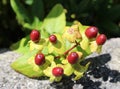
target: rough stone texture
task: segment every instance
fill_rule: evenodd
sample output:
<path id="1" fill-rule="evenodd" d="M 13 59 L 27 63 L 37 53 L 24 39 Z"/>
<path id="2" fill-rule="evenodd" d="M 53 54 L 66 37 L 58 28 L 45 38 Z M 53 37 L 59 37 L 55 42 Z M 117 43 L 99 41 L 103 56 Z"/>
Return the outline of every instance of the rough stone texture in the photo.
<path id="1" fill-rule="evenodd" d="M 102 49 L 102 53 L 98 55 L 99 54 L 94 53 L 88 57 L 84 63 L 83 61 L 83 65 L 85 62 L 91 61 L 91 65 L 88 71 L 85 75 L 84 77 L 77 81 L 72 81 L 69 79 L 64 78 L 62 82 L 58 83 L 51 83 L 47 80 L 39 80 L 27 78 L 27 77 L 18 73 L 11 69 L 10 65 L 14 60 L 20 56 L 20 55 L 7 49 L 1 49 L 0 52 L 0 89 L 120 89 L 120 52 L 120 38 L 115 38 L 108 40 L 104 45 Z M 103 69 L 101 73 L 100 71 L 102 70 L 100 69 Z M 97 72 L 95 72 L 96 70 L 97 68 Z M 114 74 L 110 74 L 113 73 L 114 72 Z M 115 70 L 116 70 L 118 71 L 114 71 Z M 99 74 L 100 72 L 101 74 Z M 100 75 L 97 75 L 98 74 Z"/>
<path id="2" fill-rule="evenodd" d="M 120 72 L 120 38 L 114 38 L 116 39 L 112 39 L 105 43 L 105 45 L 103 47 L 102 53 L 104 54 L 105 53 L 109 53 L 111 56 L 111 61 L 108 62 L 108 67 L 109 65 L 110 69 L 117 70 Z"/>

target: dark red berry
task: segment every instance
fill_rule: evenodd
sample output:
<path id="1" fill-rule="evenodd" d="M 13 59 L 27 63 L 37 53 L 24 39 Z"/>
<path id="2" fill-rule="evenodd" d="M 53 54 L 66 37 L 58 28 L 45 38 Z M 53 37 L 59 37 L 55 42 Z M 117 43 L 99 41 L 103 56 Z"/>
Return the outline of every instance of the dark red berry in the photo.
<path id="1" fill-rule="evenodd" d="M 40 38 L 40 32 L 37 30 L 32 30 L 32 32 L 30 34 L 30 39 L 34 42 L 38 42 Z"/>
<path id="2" fill-rule="evenodd" d="M 54 67 L 52 70 L 52 74 L 57 77 L 62 76 L 64 71 L 63 68 L 59 67 Z"/>
<path id="3" fill-rule="evenodd" d="M 36 55 L 35 58 L 35 63 L 36 65 L 40 65 L 44 64 L 45 60 L 45 58 L 44 54 L 40 53 Z"/>
<path id="4" fill-rule="evenodd" d="M 106 42 L 107 38 L 106 35 L 102 34 L 101 33 L 98 37 L 97 35 L 96 42 L 98 45 L 102 45 Z"/>
<path id="5" fill-rule="evenodd" d="M 49 39 L 51 43 L 56 43 L 57 41 L 57 37 L 54 35 L 50 35 Z"/>
<path id="6" fill-rule="evenodd" d="M 92 26 L 88 28 L 87 28 L 85 32 L 85 35 L 89 38 L 95 38 L 97 36 L 98 32 L 98 28 L 93 26 Z"/>
<path id="7" fill-rule="evenodd" d="M 70 64 L 75 64 L 77 61 L 79 57 L 79 56 L 76 52 L 72 52 L 68 55 L 67 59 Z"/>

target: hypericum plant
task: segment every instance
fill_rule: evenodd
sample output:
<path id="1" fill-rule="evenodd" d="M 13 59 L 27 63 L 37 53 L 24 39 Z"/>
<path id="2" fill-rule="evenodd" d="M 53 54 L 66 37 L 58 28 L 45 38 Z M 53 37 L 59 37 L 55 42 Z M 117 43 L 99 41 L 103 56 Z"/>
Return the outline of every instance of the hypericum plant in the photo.
<path id="1" fill-rule="evenodd" d="M 73 22 L 73 24 L 69 26 L 66 26 L 65 15 L 65 13 L 63 7 L 59 4 L 57 4 L 51 11 L 48 15 L 44 20 L 42 24 L 40 29 L 34 30 L 33 29 L 28 37 L 27 35 L 27 41 L 26 38 L 24 38 L 19 42 L 13 46 L 12 45 L 13 48 L 19 45 L 21 46 L 16 50 L 23 53 L 23 55 L 11 64 L 11 67 L 18 72 L 27 76 L 31 78 L 37 78 L 41 77 L 46 76 L 53 82 L 54 81 L 59 82 L 62 78 L 64 76 L 68 77 L 74 74 L 76 76 L 72 79 L 75 80 L 76 80 L 80 79 L 87 70 L 89 66 L 90 63 L 89 62 L 84 66 L 83 66 L 79 63 L 84 60 L 84 58 L 94 52 L 98 52 L 99 53 L 103 44 L 104 44 L 106 40 L 106 36 L 98 33 L 98 28 L 93 26 L 85 26 L 81 24 L 81 23 L 77 21 Z M 17 6 L 14 1 L 13 5 Z M 30 40 L 28 42 L 28 38 L 29 36 Z M 32 25 L 31 29 L 33 27 Z M 27 45 L 24 44 L 27 43 Z"/>
<path id="2" fill-rule="evenodd" d="M 27 56 L 29 57 L 25 59 L 27 60 L 22 61 L 22 59 L 20 59 L 12 63 L 12 67 L 17 71 L 27 76 L 32 78 L 36 78 L 44 76 L 46 76 L 50 78 L 50 81 L 60 81 L 62 78 L 62 76 L 68 76 L 68 77 L 74 74 L 75 76 L 74 80 L 76 80 L 80 79 L 87 70 L 90 63 L 89 63 L 84 66 L 80 65 L 80 62 L 84 60 L 85 57 L 89 55 L 93 52 L 100 52 L 101 46 L 105 43 L 106 39 L 106 36 L 103 34 L 99 34 L 97 29 L 97 31 L 92 31 L 97 28 L 95 27 L 83 26 L 82 27 L 80 23 L 75 24 L 71 25 L 73 26 L 65 27 L 65 28 L 62 34 L 55 33 L 46 38 L 38 37 L 40 38 L 39 41 L 37 39 L 37 43 L 33 38 L 38 36 L 38 32 L 40 37 L 41 33 L 36 30 L 33 30 L 30 34 L 30 39 L 32 39 L 28 42 L 30 49 L 29 51 L 32 53 L 26 54 L 26 58 Z M 92 29 L 89 31 L 89 35 L 91 35 L 91 37 L 88 37 L 87 33 L 88 29 Z M 32 36 L 31 33 L 32 35 L 34 31 L 37 32 L 37 34 Z M 96 34 L 91 33 L 93 32 L 95 33 Z"/>

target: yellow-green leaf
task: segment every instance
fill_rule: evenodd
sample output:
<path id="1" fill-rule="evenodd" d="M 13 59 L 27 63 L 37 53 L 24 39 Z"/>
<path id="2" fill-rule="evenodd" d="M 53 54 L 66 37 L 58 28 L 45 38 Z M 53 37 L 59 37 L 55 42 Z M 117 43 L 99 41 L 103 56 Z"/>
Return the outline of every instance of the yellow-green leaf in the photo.
<path id="1" fill-rule="evenodd" d="M 19 58 L 11 64 L 11 67 L 16 71 L 29 77 L 33 78 L 37 78 L 41 76 L 43 76 L 43 70 L 36 65 L 34 63 L 34 57 L 38 51 L 39 50 L 34 50 L 31 52 L 29 52 Z M 45 68 L 44 66 L 43 68 Z"/>

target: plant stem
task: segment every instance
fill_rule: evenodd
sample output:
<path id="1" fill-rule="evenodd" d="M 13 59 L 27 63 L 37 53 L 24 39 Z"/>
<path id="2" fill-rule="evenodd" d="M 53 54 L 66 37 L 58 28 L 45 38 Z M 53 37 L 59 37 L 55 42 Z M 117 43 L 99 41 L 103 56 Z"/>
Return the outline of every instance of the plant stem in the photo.
<path id="1" fill-rule="evenodd" d="M 64 51 L 64 55 L 67 55 L 70 51 L 76 47 L 77 47 L 77 44 L 75 45 L 69 49 L 65 52 Z"/>
<path id="2" fill-rule="evenodd" d="M 73 49 L 79 45 L 79 43 L 78 42 L 74 42 L 77 43 L 71 47 L 71 48 L 64 52 L 64 56 L 65 56 Z M 56 56 L 55 59 L 60 58 L 60 56 Z"/>

